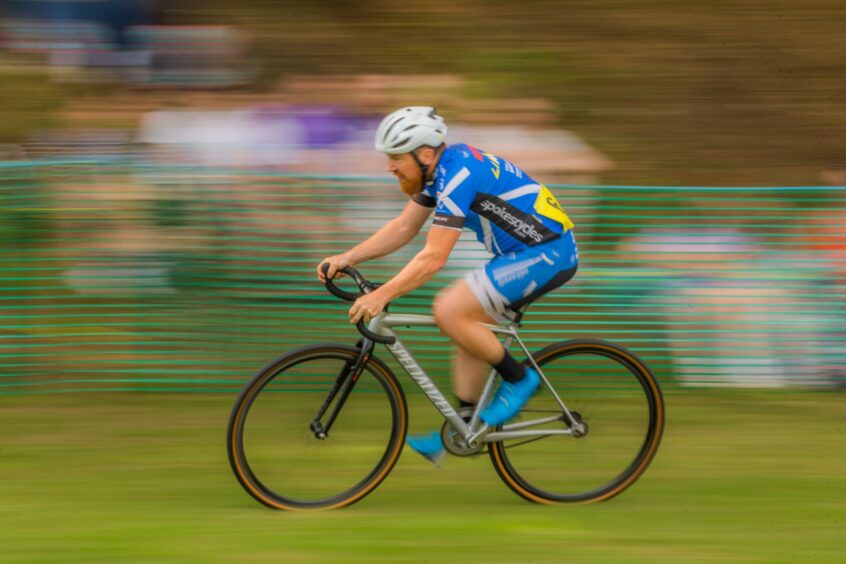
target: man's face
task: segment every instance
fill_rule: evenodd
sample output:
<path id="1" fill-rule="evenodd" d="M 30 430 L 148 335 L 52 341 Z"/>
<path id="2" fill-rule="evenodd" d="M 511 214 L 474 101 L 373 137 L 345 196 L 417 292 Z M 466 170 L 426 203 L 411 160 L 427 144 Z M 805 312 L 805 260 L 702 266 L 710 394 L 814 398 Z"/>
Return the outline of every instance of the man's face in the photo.
<path id="1" fill-rule="evenodd" d="M 418 165 L 409 152 L 397 155 L 388 155 L 388 165 L 387 170 L 396 176 L 404 193 L 411 196 L 419 192 L 421 188 L 421 179 L 422 173 Z"/>

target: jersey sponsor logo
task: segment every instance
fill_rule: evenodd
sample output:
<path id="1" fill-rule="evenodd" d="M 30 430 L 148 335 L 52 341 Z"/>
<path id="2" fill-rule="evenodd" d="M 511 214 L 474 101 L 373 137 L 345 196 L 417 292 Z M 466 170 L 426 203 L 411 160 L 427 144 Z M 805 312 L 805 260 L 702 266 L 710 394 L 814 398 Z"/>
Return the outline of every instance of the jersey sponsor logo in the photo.
<path id="1" fill-rule="evenodd" d="M 456 229 L 460 229 L 464 226 L 465 217 L 444 214 L 440 212 L 436 212 L 432 224 L 436 226 L 446 227 Z"/>
<path id="2" fill-rule="evenodd" d="M 503 159 L 503 164 L 506 171 L 518 177 L 518 178 L 522 178 L 523 174 L 521 170 L 508 161 Z"/>
<path id="3" fill-rule="evenodd" d="M 476 197 L 470 208 L 480 216 L 486 218 L 511 235 L 529 246 L 554 239 L 560 235 L 546 227 L 537 219 L 495 196 L 487 194 L 481 194 Z"/>
<path id="4" fill-rule="evenodd" d="M 531 259 L 521 261 L 491 270 L 495 280 L 499 284 L 506 284 L 523 278 L 529 274 L 529 269 L 534 265 L 545 260 L 542 255 Z"/>
<path id="5" fill-rule="evenodd" d="M 551 192 L 547 187 L 542 185 L 534 204 L 534 208 L 537 213 L 554 221 L 562 225 L 565 231 L 569 230 L 574 227 L 573 223 L 561 207 Z"/>
<path id="6" fill-rule="evenodd" d="M 492 168 L 492 172 L 495 178 L 498 180 L 500 175 L 500 164 L 498 158 L 494 155 L 484 151 L 482 151 L 482 155 L 486 157 L 491 164 Z"/>

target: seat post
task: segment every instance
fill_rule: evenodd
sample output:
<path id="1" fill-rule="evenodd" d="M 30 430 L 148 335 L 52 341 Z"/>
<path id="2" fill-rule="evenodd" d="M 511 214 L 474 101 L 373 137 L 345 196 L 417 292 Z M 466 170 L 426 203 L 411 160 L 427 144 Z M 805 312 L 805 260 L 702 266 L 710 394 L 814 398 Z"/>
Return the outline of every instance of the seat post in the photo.
<path id="1" fill-rule="evenodd" d="M 516 312 L 516 314 L 512 322 L 513 326 L 522 327 L 522 319 L 529 304 L 527 304 L 520 307 Z"/>

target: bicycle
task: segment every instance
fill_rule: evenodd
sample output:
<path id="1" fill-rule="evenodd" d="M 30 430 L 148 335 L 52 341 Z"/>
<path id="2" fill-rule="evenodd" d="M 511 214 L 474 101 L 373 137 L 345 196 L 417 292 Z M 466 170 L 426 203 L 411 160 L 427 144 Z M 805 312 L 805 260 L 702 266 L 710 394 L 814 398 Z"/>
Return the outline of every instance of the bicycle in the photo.
<path id="1" fill-rule="evenodd" d="M 432 316 L 387 313 L 387 308 L 366 326 L 361 320 L 356 327 L 363 336 L 354 347 L 341 344 L 315 344 L 281 355 L 262 369 L 242 390 L 232 410 L 227 431 L 227 447 L 230 464 L 239 482 L 258 502 L 275 509 L 296 510 L 342 508 L 365 497 L 383 481 L 396 464 L 405 441 L 408 421 L 406 397 L 398 380 L 386 364 L 373 355 L 375 343 L 383 343 L 444 418 L 441 434 L 446 450 L 456 456 L 472 456 L 487 451 L 498 475 L 509 488 L 528 501 L 549 504 L 598 502 L 620 494 L 642 475 L 657 451 L 664 428 L 664 405 L 660 388 L 645 364 L 627 349 L 604 341 L 588 339 L 557 342 L 531 355 L 517 332 L 524 311 L 509 325 L 486 325 L 503 336 L 506 349 L 516 342 L 527 357 L 525 362 L 541 374 L 542 385 L 517 418 L 491 430 L 478 416 L 492 396 L 497 373 L 492 370 L 476 408 L 454 409 L 394 332 L 398 327 L 435 326 Z M 358 284 L 360 294 L 346 292 L 327 279 L 326 286 L 331 293 L 349 302 L 378 287 L 350 267 L 341 270 Z"/>

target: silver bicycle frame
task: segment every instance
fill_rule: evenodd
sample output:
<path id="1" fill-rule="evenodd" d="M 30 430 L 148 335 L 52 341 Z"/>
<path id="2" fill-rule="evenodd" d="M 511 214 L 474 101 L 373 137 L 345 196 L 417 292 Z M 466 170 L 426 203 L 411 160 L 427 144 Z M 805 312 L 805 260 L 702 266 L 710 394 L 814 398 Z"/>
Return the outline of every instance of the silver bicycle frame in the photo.
<path id="1" fill-rule="evenodd" d="M 514 326 L 506 326 L 482 324 L 495 333 L 505 336 L 503 344 L 507 351 L 515 340 L 540 376 L 543 383 L 559 405 L 569 425 L 570 429 L 529 429 L 532 427 L 562 419 L 560 415 L 551 416 L 505 425 L 497 432 L 490 432 L 489 427 L 480 420 L 479 415 L 482 408 L 487 405 L 492 395 L 496 377 L 496 370 L 491 370 L 479 402 L 468 425 L 456 412 L 440 391 L 437 386 L 417 362 L 395 333 L 394 329 L 398 327 L 429 326 L 436 326 L 434 318 L 430 316 L 407 314 L 395 315 L 384 312 L 370 321 L 368 328 L 375 333 L 396 338 L 396 342 L 391 345 L 385 345 L 400 364 L 433 404 L 470 445 L 476 447 L 480 442 L 485 443 L 517 438 L 531 438 L 555 435 L 573 435 L 575 431 L 582 431 L 582 424 L 576 421 L 541 370 L 520 338 Z"/>

